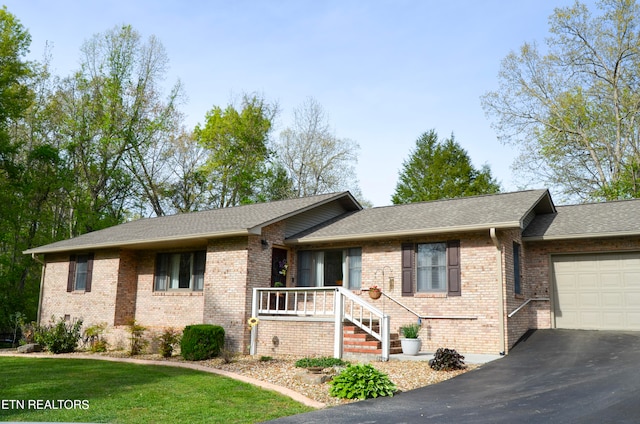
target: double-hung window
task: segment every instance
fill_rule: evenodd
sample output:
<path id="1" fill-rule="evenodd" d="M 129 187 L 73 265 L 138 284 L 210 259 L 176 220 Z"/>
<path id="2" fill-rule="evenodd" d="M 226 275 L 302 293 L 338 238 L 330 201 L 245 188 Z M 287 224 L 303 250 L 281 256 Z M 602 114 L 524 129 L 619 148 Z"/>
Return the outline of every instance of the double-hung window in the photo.
<path id="1" fill-rule="evenodd" d="M 460 244 L 458 239 L 446 242 L 407 244 L 402 244 L 402 296 L 411 296 L 415 293 L 445 293 L 449 296 L 461 296 L 460 263 Z"/>
<path id="2" fill-rule="evenodd" d="M 417 245 L 417 292 L 443 292 L 447 290 L 446 255 L 446 243 L 426 243 Z"/>
<path id="3" fill-rule="evenodd" d="M 94 256 L 93 254 L 70 255 L 67 288 L 67 292 L 77 291 L 90 292 L 91 288 Z"/>
<path id="4" fill-rule="evenodd" d="M 361 289 L 361 248 L 349 248 L 347 249 L 313 250 L 301 251 L 298 254 L 298 261 L 297 286 L 302 287 L 342 286 L 354 290 Z"/>
<path id="5" fill-rule="evenodd" d="M 202 291 L 203 287 L 206 258 L 206 251 L 197 251 L 193 252 L 165 253 L 158 253 L 156 260 L 155 291 L 169 291 L 173 290 L 190 291 Z"/>

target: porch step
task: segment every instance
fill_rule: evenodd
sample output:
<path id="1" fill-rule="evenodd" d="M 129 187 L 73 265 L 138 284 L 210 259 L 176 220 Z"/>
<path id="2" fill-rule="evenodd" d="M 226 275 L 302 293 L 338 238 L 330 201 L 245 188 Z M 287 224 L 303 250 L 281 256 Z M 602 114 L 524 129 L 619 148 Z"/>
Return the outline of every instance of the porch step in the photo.
<path id="1" fill-rule="evenodd" d="M 345 324 L 343 327 L 343 351 L 346 353 L 382 355 L 382 343 L 374 337 L 364 331 L 357 326 Z M 402 352 L 399 336 L 397 333 L 390 333 L 390 353 L 394 354 Z M 378 331 L 378 328 L 374 327 L 374 331 Z"/>

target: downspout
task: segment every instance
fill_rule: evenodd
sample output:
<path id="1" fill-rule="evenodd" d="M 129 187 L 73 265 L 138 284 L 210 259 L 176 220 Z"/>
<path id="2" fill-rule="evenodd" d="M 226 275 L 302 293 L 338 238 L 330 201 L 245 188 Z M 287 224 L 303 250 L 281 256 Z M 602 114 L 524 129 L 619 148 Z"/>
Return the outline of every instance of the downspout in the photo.
<path id="1" fill-rule="evenodd" d="M 32 253 L 32 259 L 41 264 L 42 266 L 41 278 L 39 292 L 39 297 L 37 314 L 36 321 L 40 325 L 40 320 L 42 304 L 43 292 L 44 280 L 46 268 L 46 263 L 37 257 L 35 253 Z"/>
<path id="2" fill-rule="evenodd" d="M 498 314 L 500 338 L 500 355 L 504 355 L 506 353 L 505 330 L 505 306 L 503 296 L 503 277 L 502 254 L 501 246 L 496 233 L 496 228 L 493 226 L 490 230 L 490 236 L 496 248 L 496 260 L 497 266 L 496 277 L 498 282 L 497 287 L 498 300 L 499 304 L 498 309 Z"/>

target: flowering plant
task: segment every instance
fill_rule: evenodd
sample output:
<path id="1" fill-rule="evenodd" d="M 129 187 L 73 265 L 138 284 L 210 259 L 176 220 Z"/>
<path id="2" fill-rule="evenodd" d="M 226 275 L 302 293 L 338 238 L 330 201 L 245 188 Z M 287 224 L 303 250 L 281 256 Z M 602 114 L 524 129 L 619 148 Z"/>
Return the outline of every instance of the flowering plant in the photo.
<path id="1" fill-rule="evenodd" d="M 381 289 L 376 285 L 372 285 L 374 286 L 370 286 L 369 290 L 372 291 L 381 291 Z"/>
<path id="2" fill-rule="evenodd" d="M 287 260 L 286 259 L 282 259 L 284 260 L 279 261 L 278 265 L 279 269 L 279 274 L 285 276 L 286 276 L 288 268 Z"/>
<path id="3" fill-rule="evenodd" d="M 252 317 L 248 319 L 249 330 L 250 329 L 251 329 L 259 323 L 259 319 L 255 317 Z"/>

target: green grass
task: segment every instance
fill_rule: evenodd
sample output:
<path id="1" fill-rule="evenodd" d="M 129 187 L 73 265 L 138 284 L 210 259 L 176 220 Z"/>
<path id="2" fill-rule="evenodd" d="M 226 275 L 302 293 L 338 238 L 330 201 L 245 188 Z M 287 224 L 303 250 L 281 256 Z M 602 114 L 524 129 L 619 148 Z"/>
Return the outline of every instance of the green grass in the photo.
<path id="1" fill-rule="evenodd" d="M 314 410 L 285 396 L 238 381 L 213 374 L 166 366 L 154 366 L 93 360 L 42 358 L 0 357 L 0 421 L 44 421 L 132 423 L 201 423 L 253 423 Z M 58 409 L 38 409 L 37 401 L 41 401 L 40 407 L 55 406 L 58 400 L 62 401 Z M 86 401 L 77 408 L 71 408 L 73 400 Z M 24 400 L 25 408 L 21 409 L 18 403 L 10 404 L 12 400 Z M 44 401 L 53 401 L 53 405 L 46 405 Z M 30 400 L 33 407 L 28 408 Z"/>

